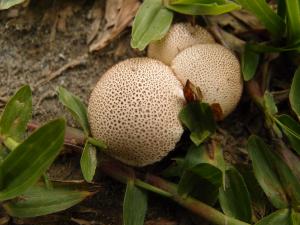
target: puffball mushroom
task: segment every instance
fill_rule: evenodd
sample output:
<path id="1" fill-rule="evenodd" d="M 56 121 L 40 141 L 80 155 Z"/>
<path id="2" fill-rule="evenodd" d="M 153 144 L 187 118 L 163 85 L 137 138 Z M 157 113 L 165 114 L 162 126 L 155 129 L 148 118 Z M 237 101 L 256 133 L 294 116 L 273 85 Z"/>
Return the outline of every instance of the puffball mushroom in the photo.
<path id="1" fill-rule="evenodd" d="M 180 139 L 183 132 L 182 126 L 178 118 L 178 115 L 185 102 L 181 84 L 174 75 L 171 69 L 160 61 L 148 58 L 133 58 L 121 62 L 115 65 L 104 74 L 103 74 L 93 90 L 89 101 L 88 110 L 88 115 L 92 134 L 95 138 L 102 139 L 108 146 L 107 153 L 113 157 L 129 165 L 136 166 L 144 166 L 160 160 L 164 157 L 172 150 Z"/>
<path id="2" fill-rule="evenodd" d="M 232 52 L 219 44 L 199 44 L 185 49 L 178 54 L 171 63 L 171 68 L 179 80 L 184 84 L 185 84 L 188 79 L 196 86 L 200 87 L 203 97 L 203 101 L 210 104 L 215 103 L 219 103 L 223 113 L 223 118 L 233 111 L 237 105 L 240 99 L 242 93 L 243 85 L 240 69 L 240 64 L 238 60 Z"/>
<path id="3" fill-rule="evenodd" d="M 159 60 L 163 62 L 169 66 L 175 56 L 181 51 L 193 45 L 198 44 L 214 43 L 215 42 L 211 34 L 206 30 L 200 26 L 197 25 L 193 26 L 189 23 L 177 23 L 171 27 L 169 31 L 163 39 L 150 43 L 148 47 L 148 57 L 154 58 Z"/>

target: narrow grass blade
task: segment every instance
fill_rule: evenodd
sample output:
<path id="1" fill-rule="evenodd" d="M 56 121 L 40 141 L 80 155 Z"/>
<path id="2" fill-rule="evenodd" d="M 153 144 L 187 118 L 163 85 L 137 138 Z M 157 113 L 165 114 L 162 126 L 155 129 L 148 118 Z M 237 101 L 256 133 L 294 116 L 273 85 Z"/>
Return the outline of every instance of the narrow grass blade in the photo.
<path id="1" fill-rule="evenodd" d="M 147 193 L 143 190 L 135 186 L 133 181 L 129 180 L 127 184 L 124 200 L 123 205 L 123 225 L 143 225 L 147 209 Z"/>
<path id="2" fill-rule="evenodd" d="M 49 167 L 58 154 L 63 144 L 65 129 L 65 121 L 62 119 L 57 119 L 50 122 L 40 128 L 30 136 L 12 152 L 9 155 L 3 162 L 0 167 L 2 178 L 2 188 L 0 191 L 0 201 L 8 200 L 20 195 L 36 182 Z"/>

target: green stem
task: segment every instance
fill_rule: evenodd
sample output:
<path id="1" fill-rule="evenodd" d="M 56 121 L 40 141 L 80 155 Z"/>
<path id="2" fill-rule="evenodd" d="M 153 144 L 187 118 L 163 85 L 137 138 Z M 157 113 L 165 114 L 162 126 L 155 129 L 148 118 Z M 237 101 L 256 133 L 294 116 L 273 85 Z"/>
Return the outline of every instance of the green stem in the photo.
<path id="1" fill-rule="evenodd" d="M 178 194 L 177 191 L 176 185 L 173 184 L 166 181 L 161 178 L 152 175 L 148 175 L 147 180 L 153 185 L 162 189 L 163 190 L 168 191 L 172 196 L 171 198 L 182 206 L 188 209 L 192 212 L 200 216 L 208 221 L 213 223 L 217 225 L 248 225 L 250 224 L 244 222 L 225 215 L 219 211 L 208 205 L 194 198 L 190 197 L 183 197 Z"/>
<path id="2" fill-rule="evenodd" d="M 161 189 L 147 183 L 141 180 L 137 179 L 134 182 L 136 186 L 140 187 L 144 189 L 155 193 L 165 197 L 171 198 L 173 196 L 170 193 Z"/>
<path id="3" fill-rule="evenodd" d="M 87 141 L 91 144 L 102 149 L 103 149 L 107 148 L 106 144 L 103 142 L 99 140 L 97 140 L 91 137 L 89 137 L 88 136 Z"/>
<path id="4" fill-rule="evenodd" d="M 6 147 L 10 150 L 12 151 L 16 148 L 17 148 L 20 143 L 14 140 L 13 138 L 8 137 L 4 139 L 3 142 Z"/>
<path id="5" fill-rule="evenodd" d="M 127 183 L 128 180 L 133 180 L 136 185 L 147 190 L 161 195 L 169 198 L 178 203 L 192 212 L 208 221 L 213 223 L 217 225 L 251 225 L 244 222 L 225 215 L 219 211 L 208 205 L 203 203 L 198 200 L 191 197 L 185 197 L 178 195 L 176 185 L 166 181 L 159 177 L 153 175 L 147 174 L 145 181 L 143 181 L 135 177 L 139 175 L 132 169 L 120 163 L 113 161 L 103 161 L 99 164 L 102 171 L 110 176 L 123 183 Z"/>

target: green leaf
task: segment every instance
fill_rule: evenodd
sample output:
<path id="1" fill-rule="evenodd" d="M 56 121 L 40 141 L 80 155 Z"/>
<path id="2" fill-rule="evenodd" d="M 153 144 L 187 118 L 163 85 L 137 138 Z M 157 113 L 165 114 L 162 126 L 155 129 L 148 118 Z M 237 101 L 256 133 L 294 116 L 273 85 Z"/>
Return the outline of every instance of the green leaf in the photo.
<path id="1" fill-rule="evenodd" d="M 58 91 L 59 100 L 71 113 L 78 123 L 80 124 L 84 131 L 87 136 L 90 133 L 89 128 L 89 124 L 88 120 L 86 107 L 78 97 L 74 95 L 73 94 L 62 87 L 58 87 L 57 93 Z"/>
<path id="2" fill-rule="evenodd" d="M 270 157 L 271 160 L 274 164 L 276 168 L 276 171 L 279 176 L 283 189 L 284 187 L 285 192 L 288 197 L 289 201 L 292 206 L 296 207 L 300 205 L 300 183 L 298 179 L 297 179 L 295 175 L 288 166 L 283 160 L 283 159 L 276 154 L 275 153 L 271 159 Z"/>
<path id="3" fill-rule="evenodd" d="M 288 115 L 279 115 L 281 116 L 277 116 L 275 120 L 279 126 L 280 126 L 284 133 L 287 137 L 291 145 L 295 151 L 299 154 L 300 154 L 300 125 L 298 122 Z"/>
<path id="4" fill-rule="evenodd" d="M 276 172 L 274 166 L 272 159 L 274 158 L 267 145 L 263 141 L 262 139 L 256 136 L 252 135 L 249 139 L 247 144 L 247 148 L 253 165 L 254 173 L 258 182 L 273 205 L 277 208 L 286 208 L 289 204 L 284 189 Z"/>
<path id="5" fill-rule="evenodd" d="M 255 52 L 261 53 L 278 52 L 285 52 L 297 50 L 300 48 L 300 42 L 299 42 L 292 45 L 280 46 L 274 46 L 266 44 L 248 44 L 249 48 L 250 49 Z"/>
<path id="6" fill-rule="evenodd" d="M 170 4 L 174 5 L 177 4 L 192 4 L 196 3 L 207 4 L 213 3 L 220 4 L 224 4 L 228 1 L 224 0 L 170 0 Z"/>
<path id="7" fill-rule="evenodd" d="M 265 217 L 255 224 L 256 225 L 292 225 L 290 222 L 290 210 L 288 209 L 282 209 L 273 213 L 266 217 Z"/>
<path id="8" fill-rule="evenodd" d="M 91 192 L 81 190 L 77 190 L 69 184 L 68 185 L 57 187 L 52 188 L 48 188 L 42 185 L 38 185 L 30 187 L 20 198 L 17 198 L 3 204 L 5 211 L 11 216 L 20 218 L 31 217 L 35 217 L 49 214 L 61 211 L 71 207 L 79 203 L 92 194 Z"/>
<path id="9" fill-rule="evenodd" d="M 291 217 L 292 225 L 299 225 L 300 223 L 300 213 L 296 211 L 293 209 L 292 208 Z"/>
<path id="10" fill-rule="evenodd" d="M 88 137 L 87 141 L 91 144 L 101 149 L 103 149 L 107 148 L 107 145 L 101 140 L 90 137 Z"/>
<path id="11" fill-rule="evenodd" d="M 241 61 L 242 67 L 242 71 L 245 82 L 251 80 L 254 76 L 257 70 L 258 65 L 260 56 L 259 54 L 255 52 L 250 49 L 248 44 L 246 44 L 243 52 Z"/>
<path id="12" fill-rule="evenodd" d="M 226 165 L 225 161 L 223 157 L 223 153 L 221 147 L 217 144 L 211 145 L 209 149 L 207 147 L 206 149 L 204 145 L 197 146 L 193 144 L 189 147 L 189 148 L 185 158 L 182 166 L 184 170 L 191 170 L 195 167 L 200 164 L 209 164 L 217 168 L 225 175 Z"/>
<path id="13" fill-rule="evenodd" d="M 230 12 L 234 10 L 238 10 L 241 9 L 240 5 L 230 1 L 226 1 L 226 2 L 222 4 L 212 3 L 202 3 L 194 1 L 185 1 L 187 2 L 181 1 L 175 1 L 177 2 L 172 2 L 169 4 L 164 5 L 169 9 L 179 13 L 196 16 L 197 15 L 218 15 Z"/>
<path id="14" fill-rule="evenodd" d="M 180 180 L 178 187 L 178 193 L 181 195 L 190 195 L 199 199 L 209 204 L 213 204 L 216 202 L 218 195 L 218 191 L 222 183 L 223 179 L 225 175 L 225 163 L 220 146 L 215 146 L 208 151 L 203 145 L 197 146 L 191 145 L 185 158 L 184 162 L 182 163 L 183 173 Z"/>
<path id="15" fill-rule="evenodd" d="M 267 208 L 269 204 L 268 200 L 265 194 L 259 184 L 250 165 L 240 164 L 238 165 L 234 165 L 237 166 L 237 170 L 240 172 L 243 177 L 248 190 L 251 198 L 251 202 L 253 210 L 253 216 L 256 217 L 256 215 L 260 217 L 261 215 L 262 217 L 266 214 Z"/>
<path id="16" fill-rule="evenodd" d="M 22 3 L 26 1 L 24 0 L 0 0 L 0 10 L 4 10 L 10 8 L 14 6 Z"/>
<path id="17" fill-rule="evenodd" d="M 179 184 L 177 188 L 178 194 L 183 195 L 181 196 L 186 196 L 188 195 L 198 199 L 208 204 L 213 205 L 215 204 L 218 198 L 219 189 L 221 185 L 222 179 L 222 173 L 216 168 L 208 164 L 204 165 L 205 164 L 200 164 L 197 169 L 201 172 L 205 170 L 211 174 L 206 174 L 207 176 L 210 175 L 209 179 L 217 180 L 219 184 L 220 185 L 216 185 L 212 183 L 208 180 L 192 172 L 186 171 L 181 178 Z M 208 170 L 205 169 L 206 166 Z"/>
<path id="18" fill-rule="evenodd" d="M 84 178 L 87 182 L 91 182 L 93 179 L 96 169 L 97 165 L 97 161 L 96 150 L 94 146 L 93 146 L 88 142 L 86 142 L 84 147 L 80 162 L 81 170 L 83 174 Z"/>
<path id="19" fill-rule="evenodd" d="M 191 134 L 190 133 L 190 138 L 194 143 L 197 146 L 204 142 L 208 137 L 214 133 L 216 129 L 216 125 L 214 120 L 213 113 L 208 103 L 201 103 L 198 101 L 194 101 L 196 102 L 191 102 L 186 105 L 181 111 L 179 115 L 179 117 L 182 123 L 190 130 Z"/>
<path id="20" fill-rule="evenodd" d="M 133 181 L 129 180 L 127 184 L 124 200 L 123 205 L 123 225 L 143 225 L 147 209 L 147 193 L 143 190 L 135 186 Z"/>
<path id="21" fill-rule="evenodd" d="M 272 94 L 270 92 L 266 91 L 264 94 L 264 106 L 267 111 L 270 115 L 274 115 L 278 113 L 278 110 L 274 99 Z"/>
<path id="22" fill-rule="evenodd" d="M 231 168 L 226 171 L 226 178 L 225 187 L 220 187 L 219 199 L 222 210 L 227 215 L 246 222 L 251 222 L 252 213 L 251 206 L 250 195 L 247 188 L 246 184 L 243 178 L 239 172 L 235 168 Z"/>
<path id="23" fill-rule="evenodd" d="M 287 17 L 287 30 L 289 42 L 291 44 L 298 42 L 300 39 L 300 4 L 299 0 L 285 0 L 286 13 Z"/>
<path id="24" fill-rule="evenodd" d="M 58 154 L 64 142 L 65 122 L 63 119 L 57 119 L 48 123 L 40 128 L 31 135 L 11 153 L 8 156 L 0 166 L 0 170 L 2 173 L 2 188 L 0 191 L 0 201 L 8 200 L 20 195 L 36 182 L 46 170 L 47 170 Z"/>
<path id="25" fill-rule="evenodd" d="M 3 139 L 8 138 L 12 138 L 15 142 L 20 142 L 23 140 L 27 125 L 28 121 L 31 119 L 32 111 L 32 96 L 31 91 L 29 86 L 24 86 L 18 90 L 16 94 L 12 97 L 6 105 L 0 119 L 0 135 Z"/>
<path id="26" fill-rule="evenodd" d="M 297 115 L 300 122 L 300 119 L 300 84 L 300 66 L 295 73 L 294 76 L 292 83 L 290 92 L 289 97 L 290 103 L 293 110 Z"/>
<path id="27" fill-rule="evenodd" d="M 252 12 L 274 36 L 278 38 L 282 37 L 282 34 L 284 34 L 285 26 L 283 19 L 272 10 L 267 3 L 266 0 L 250 0 L 252 1 L 246 0 L 235 0 L 240 4 L 246 9 Z"/>
<path id="28" fill-rule="evenodd" d="M 132 48 L 137 48 L 142 51 L 150 42 L 162 39 L 168 31 L 171 25 L 173 18 L 173 13 L 163 6 L 161 0 L 145 0 L 140 7 L 135 18 L 133 23 L 131 44 Z"/>
<path id="29" fill-rule="evenodd" d="M 281 18 L 285 19 L 286 13 L 286 7 L 285 0 L 277 0 L 277 13 Z"/>
<path id="30" fill-rule="evenodd" d="M 161 172 L 162 176 L 165 177 L 169 178 L 172 177 L 180 177 L 182 175 L 183 169 L 183 165 L 184 159 L 182 158 L 175 158 L 173 163 L 171 165 Z"/>

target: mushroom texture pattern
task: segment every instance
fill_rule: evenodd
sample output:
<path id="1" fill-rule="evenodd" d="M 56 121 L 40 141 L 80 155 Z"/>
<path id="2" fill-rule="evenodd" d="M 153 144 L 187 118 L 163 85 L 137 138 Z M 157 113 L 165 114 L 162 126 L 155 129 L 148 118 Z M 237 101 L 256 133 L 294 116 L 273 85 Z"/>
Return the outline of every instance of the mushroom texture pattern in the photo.
<path id="1" fill-rule="evenodd" d="M 154 58 L 159 60 L 163 62 L 169 66 L 171 62 L 176 55 L 183 50 L 193 45 L 198 44 L 215 43 L 215 42 L 211 34 L 205 29 L 197 25 L 193 26 L 189 23 L 177 23 L 172 26 L 167 34 L 163 39 L 150 43 L 148 49 L 148 57 Z"/>
<path id="2" fill-rule="evenodd" d="M 107 153 L 113 157 L 127 164 L 134 166 L 144 166 L 160 160 L 175 148 L 176 143 L 180 140 L 183 130 L 182 126 L 178 118 L 178 115 L 185 102 L 181 84 L 174 75 L 171 69 L 160 61 L 148 58 L 133 58 L 121 62 L 115 65 L 104 74 L 102 76 L 96 85 L 89 100 L 88 113 L 92 134 L 96 138 L 104 140 L 108 146 Z"/>
<path id="3" fill-rule="evenodd" d="M 180 81 L 184 84 L 189 79 L 194 84 L 199 87 L 203 96 L 203 101 L 211 104 L 216 103 L 220 104 L 223 114 L 223 118 L 233 111 L 239 102 L 243 88 L 243 81 L 241 75 L 239 61 L 231 51 L 218 44 L 199 44 L 188 48 L 179 53 L 174 59 L 171 64 L 172 69 Z"/>

